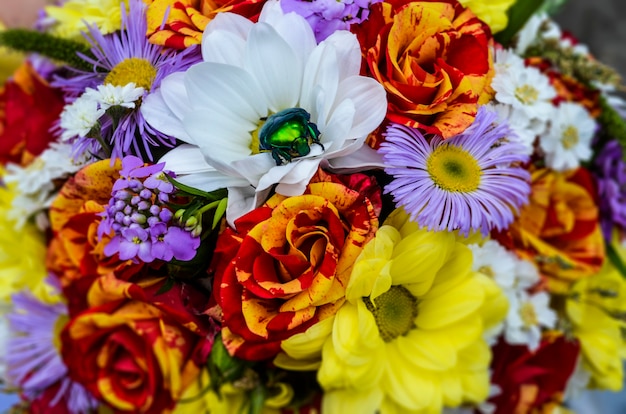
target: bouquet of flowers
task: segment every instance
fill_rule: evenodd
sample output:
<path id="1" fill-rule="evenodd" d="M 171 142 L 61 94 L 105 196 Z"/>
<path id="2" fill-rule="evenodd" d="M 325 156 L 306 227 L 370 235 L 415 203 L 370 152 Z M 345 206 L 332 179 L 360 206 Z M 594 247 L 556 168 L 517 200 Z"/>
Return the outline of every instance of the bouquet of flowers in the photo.
<path id="1" fill-rule="evenodd" d="M 0 46 L 21 56 L 0 91 L 0 377 L 5 391 L 20 395 L 14 411 L 37 413 L 443 413 L 564 413 L 575 396 L 588 389 L 621 390 L 626 352 L 626 105 L 621 77 L 551 19 L 554 0 L 66 0 L 43 8 L 35 28 L 0 30 Z"/>

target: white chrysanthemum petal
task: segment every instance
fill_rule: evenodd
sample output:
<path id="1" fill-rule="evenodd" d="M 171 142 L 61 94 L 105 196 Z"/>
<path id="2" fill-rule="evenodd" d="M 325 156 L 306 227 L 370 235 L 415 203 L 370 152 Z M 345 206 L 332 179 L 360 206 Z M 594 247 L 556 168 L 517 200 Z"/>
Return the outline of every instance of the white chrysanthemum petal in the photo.
<path id="1" fill-rule="evenodd" d="M 315 109 L 311 112 L 312 118 L 321 130 L 324 129 L 328 121 L 328 115 L 333 105 L 337 92 L 339 81 L 338 67 L 340 66 L 335 48 L 331 45 L 322 42 L 311 54 L 306 62 L 302 84 L 299 103 L 301 107 Z"/>
<path id="2" fill-rule="evenodd" d="M 215 62 L 232 64 L 237 66 L 241 66 L 243 62 L 244 46 L 250 30 L 254 23 L 242 16 L 232 13 L 217 13 L 205 30 L 201 44 L 202 57 L 205 62 Z M 225 41 L 229 42 L 229 47 L 225 48 L 219 47 Z"/>
<path id="3" fill-rule="evenodd" d="M 225 162 L 232 162 L 246 157 L 251 154 L 249 135 L 250 127 L 241 117 L 230 117 L 216 111 L 209 111 L 205 109 L 198 109 L 188 113 L 183 120 L 186 131 L 198 145 L 208 159 L 216 159 Z"/>
<path id="4" fill-rule="evenodd" d="M 361 53 L 359 41 L 354 34 L 345 30 L 339 30 L 334 32 L 320 44 L 332 44 L 337 54 L 337 60 L 342 63 L 339 66 L 339 77 L 341 80 L 359 73 L 361 64 Z"/>
<path id="5" fill-rule="evenodd" d="M 147 96 L 144 100 L 140 108 L 141 113 L 145 119 L 149 120 L 151 126 L 165 134 L 172 136 L 189 143 L 195 143 L 187 134 L 182 123 L 185 108 L 189 108 L 190 104 L 184 84 L 184 73 L 176 73 L 165 78 L 162 82 L 160 88 Z"/>
<path id="6" fill-rule="evenodd" d="M 267 106 L 261 98 L 262 93 L 254 79 L 249 73 L 242 69 L 234 66 L 210 62 L 206 62 L 195 65 L 187 71 L 185 78 L 185 85 L 192 107 L 209 109 L 222 112 L 226 116 L 230 116 L 244 120 L 256 126 L 261 117 L 267 116 Z"/>
<path id="7" fill-rule="evenodd" d="M 350 99 L 358 110 L 355 114 L 348 138 L 364 138 L 382 122 L 386 114 L 387 109 L 386 104 L 386 95 L 384 89 L 377 87 L 377 82 L 373 79 L 360 76 L 351 76 L 341 82 L 337 91 L 336 102 L 340 102 L 346 99 Z"/>
<path id="8" fill-rule="evenodd" d="M 317 44 L 313 31 L 307 21 L 301 16 L 293 12 L 284 14 L 279 1 L 271 0 L 266 2 L 259 17 L 258 21 L 266 23 L 273 27 L 276 31 L 290 46 L 293 51 L 297 54 L 298 58 L 301 62 L 305 61 Z"/>
<path id="9" fill-rule="evenodd" d="M 248 71 L 255 78 L 262 91 L 269 108 L 274 112 L 297 106 L 299 98 L 303 72 L 303 62 L 281 36 L 268 24 L 258 23 L 251 30 L 246 47 L 246 57 L 245 64 Z"/>

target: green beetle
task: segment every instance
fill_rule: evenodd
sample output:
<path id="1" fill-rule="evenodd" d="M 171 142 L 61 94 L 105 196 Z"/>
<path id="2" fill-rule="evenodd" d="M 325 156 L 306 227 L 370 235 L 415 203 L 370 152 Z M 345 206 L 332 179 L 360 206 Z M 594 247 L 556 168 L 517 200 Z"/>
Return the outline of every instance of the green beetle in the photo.
<path id="1" fill-rule="evenodd" d="M 307 155 L 310 151 L 311 144 L 317 144 L 324 148 L 319 139 L 320 133 L 315 123 L 309 122 L 310 118 L 310 114 L 302 108 L 289 108 L 269 116 L 259 131 L 259 147 L 260 151 L 271 151 L 273 157 L 277 165 L 282 165 L 290 162 L 293 158 Z"/>

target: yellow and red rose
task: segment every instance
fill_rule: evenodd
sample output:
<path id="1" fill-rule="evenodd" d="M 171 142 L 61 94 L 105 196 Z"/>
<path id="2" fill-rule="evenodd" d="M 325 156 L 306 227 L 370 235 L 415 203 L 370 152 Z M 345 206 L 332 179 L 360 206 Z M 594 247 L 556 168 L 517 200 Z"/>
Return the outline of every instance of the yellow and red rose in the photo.
<path id="1" fill-rule="evenodd" d="M 190 46 L 201 43 L 203 32 L 207 25 L 218 13 L 225 12 L 237 13 L 255 22 L 266 0 L 152 0 L 145 2 L 149 3 L 147 11 L 147 35 L 151 43 L 178 49 L 183 49 Z M 167 16 L 164 23 L 163 16 Z"/>
<path id="2" fill-rule="evenodd" d="M 588 277 L 598 272 L 602 266 L 605 258 L 605 246 L 599 222 L 597 203 L 594 199 L 594 184 L 589 172 L 583 168 L 572 171 L 561 173 L 546 169 L 539 169 L 532 172 L 531 193 L 529 203 L 523 207 L 518 217 L 510 228 L 513 246 L 522 256 L 537 263 L 540 271 L 546 278 L 547 288 L 556 293 L 566 293 L 574 281 Z"/>
<path id="3" fill-rule="evenodd" d="M 185 303 L 189 300 L 182 293 L 190 291 L 177 284 L 165 294 L 154 294 L 164 283 L 163 279 L 144 280 L 141 285 L 125 282 L 110 275 L 99 278 L 86 293 L 90 307 L 72 318 L 62 332 L 62 355 L 71 377 L 83 384 L 94 396 L 109 406 L 116 412 L 141 413 L 169 413 L 188 387 L 195 381 L 206 358 L 211 345 L 207 321 L 201 318 L 201 313 L 187 310 Z"/>
<path id="4" fill-rule="evenodd" d="M 475 16 L 470 9 L 464 8 L 457 0 L 424 1 L 392 0 L 372 5 L 369 20 L 352 27 L 360 42 L 367 74 L 381 83 L 387 92 L 388 103 L 387 120 L 393 122 L 413 127 L 448 138 L 464 131 L 474 120 L 479 105 L 488 101 L 493 94 L 489 85 L 494 72 L 492 55 L 490 47 L 493 41 L 489 27 Z M 380 137 L 376 137 L 370 145 L 377 147 Z"/>
<path id="5" fill-rule="evenodd" d="M 215 269 L 214 295 L 223 312 L 222 338 L 226 347 L 232 355 L 249 360 L 259 360 L 271 358 L 279 352 L 281 341 L 303 331 L 320 320 L 334 314 L 344 301 L 345 291 L 354 261 L 377 230 L 380 207 L 380 191 L 374 180 L 362 174 L 354 174 L 341 181 L 338 177 L 320 172 L 312 179 L 304 195 L 288 197 L 275 194 L 265 204 L 240 218 L 236 223 L 236 230 L 228 228 L 219 237 L 213 261 Z"/>

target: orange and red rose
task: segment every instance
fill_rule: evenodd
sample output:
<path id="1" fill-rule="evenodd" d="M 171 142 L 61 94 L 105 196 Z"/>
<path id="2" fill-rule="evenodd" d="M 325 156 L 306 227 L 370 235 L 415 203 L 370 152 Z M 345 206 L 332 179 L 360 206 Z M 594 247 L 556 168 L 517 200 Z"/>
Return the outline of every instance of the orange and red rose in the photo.
<path id="1" fill-rule="evenodd" d="M 9 162 L 21 165 L 27 165 L 35 157 L 45 150 L 54 137 L 50 130 L 62 111 L 64 104 L 63 96 L 60 90 L 53 88 L 26 62 L 21 65 L 0 91 L 0 164 L 5 164 Z"/>
<path id="2" fill-rule="evenodd" d="M 529 203 L 523 207 L 518 218 L 510 227 L 513 246 L 522 256 L 537 263 L 542 274 L 546 276 L 547 288 L 554 292 L 566 292 L 576 280 L 593 275 L 599 271 L 605 259 L 605 246 L 600 226 L 597 203 L 594 197 L 596 193 L 591 175 L 587 170 L 581 168 L 567 173 L 561 173 L 546 169 L 540 169 L 532 172 L 531 193 Z"/>
<path id="3" fill-rule="evenodd" d="M 183 49 L 192 45 L 201 43 L 203 32 L 207 25 L 219 12 L 230 12 L 241 15 L 250 19 L 255 22 L 266 0 L 153 0 L 148 2 L 147 17 L 147 35 L 151 43 L 177 49 Z M 162 16 L 167 16 L 164 22 Z"/>
<path id="4" fill-rule="evenodd" d="M 489 27 L 456 0 L 425 1 L 391 0 L 372 5 L 369 19 L 361 24 L 352 26 L 361 43 L 366 73 L 381 83 L 387 91 L 388 104 L 387 119 L 392 122 L 414 127 L 449 138 L 464 131 L 474 120 L 479 104 L 487 102 L 493 94 L 489 85 L 494 72 L 490 45 L 493 41 Z M 379 142 L 371 142 L 375 148 Z"/>
<path id="5" fill-rule="evenodd" d="M 121 281 L 110 275 L 99 278 L 91 287 L 87 293 L 89 308 L 72 318 L 62 332 L 62 355 L 71 377 L 82 384 L 97 398 L 109 406 L 116 412 L 141 413 L 169 413 L 187 387 L 195 380 L 210 350 L 209 325 L 199 312 L 187 309 L 188 298 L 182 293 L 192 291 L 177 284 L 166 293 L 154 294 L 163 285 L 164 279 L 144 280 L 141 285 Z"/>
<path id="6" fill-rule="evenodd" d="M 378 226 L 377 214 L 380 210 L 380 197 L 379 188 L 372 179 L 362 174 L 348 175 L 348 182 L 319 171 L 303 195 L 290 197 L 274 195 L 261 207 L 236 220 L 236 230 L 228 228 L 219 236 L 213 263 L 215 270 L 214 295 L 223 312 L 222 336 L 226 347 L 232 355 L 249 360 L 260 360 L 273 357 L 279 352 L 282 341 L 333 314 L 343 302 L 348 279 L 354 262 L 364 246 L 374 235 Z"/>

